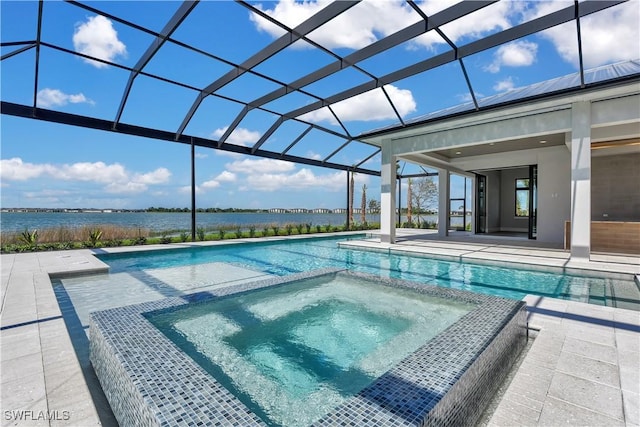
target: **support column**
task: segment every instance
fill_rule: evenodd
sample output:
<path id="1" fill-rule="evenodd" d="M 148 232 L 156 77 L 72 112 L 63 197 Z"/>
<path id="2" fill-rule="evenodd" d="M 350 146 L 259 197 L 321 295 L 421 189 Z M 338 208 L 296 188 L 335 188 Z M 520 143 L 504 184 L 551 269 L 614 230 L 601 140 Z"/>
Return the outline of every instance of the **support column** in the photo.
<path id="1" fill-rule="evenodd" d="M 591 106 L 589 101 L 575 102 L 572 106 L 571 158 L 571 260 L 589 261 L 590 257 L 591 227 Z"/>
<path id="2" fill-rule="evenodd" d="M 477 204 L 477 176 L 472 176 L 474 177 L 470 177 L 471 185 L 471 198 L 470 200 L 471 206 L 470 208 L 472 213 L 471 218 L 471 228 L 470 230 L 472 234 L 476 234 Z"/>
<path id="3" fill-rule="evenodd" d="M 450 174 L 448 170 L 440 169 L 438 171 L 438 183 L 439 187 L 438 198 L 438 234 L 440 237 L 444 237 L 448 236 L 449 224 L 450 200 Z"/>
<path id="4" fill-rule="evenodd" d="M 195 171 L 195 148 L 193 138 L 191 138 L 191 236 L 192 242 L 196 242 L 196 194 Z"/>
<path id="5" fill-rule="evenodd" d="M 383 142 L 382 147 L 381 176 L 381 211 L 380 222 L 381 232 L 380 237 L 382 243 L 395 243 L 396 237 L 396 219 L 395 215 L 396 193 L 396 157 L 392 154 L 390 144 Z"/>

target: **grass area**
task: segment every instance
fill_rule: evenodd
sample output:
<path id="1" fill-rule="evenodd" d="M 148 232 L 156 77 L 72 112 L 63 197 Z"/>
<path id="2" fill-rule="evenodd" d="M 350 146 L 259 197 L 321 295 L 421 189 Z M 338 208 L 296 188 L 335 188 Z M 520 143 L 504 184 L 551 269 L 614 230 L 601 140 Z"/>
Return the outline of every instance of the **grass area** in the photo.
<path id="1" fill-rule="evenodd" d="M 108 224 L 73 227 L 61 226 L 60 227 L 30 230 L 26 229 L 22 232 L 0 232 L 0 253 L 12 253 L 89 248 L 129 246 L 137 245 L 181 243 L 192 241 L 191 232 L 184 230 L 170 230 L 159 232 L 153 232 L 148 229 L 136 227 L 125 227 Z M 258 238 L 263 237 L 326 233 L 346 230 L 346 226 L 302 224 L 286 223 L 288 224 L 227 224 L 223 226 L 196 229 L 196 241 L 210 241 L 243 238 Z M 379 228 L 379 224 L 365 224 L 353 224 L 348 230 L 365 230 Z"/>

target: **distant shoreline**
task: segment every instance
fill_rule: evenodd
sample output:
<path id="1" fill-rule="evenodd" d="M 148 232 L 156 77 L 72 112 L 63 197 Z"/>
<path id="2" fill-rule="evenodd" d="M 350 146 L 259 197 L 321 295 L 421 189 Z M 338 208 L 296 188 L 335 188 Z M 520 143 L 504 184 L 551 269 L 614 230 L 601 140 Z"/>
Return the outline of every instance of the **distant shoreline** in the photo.
<path id="1" fill-rule="evenodd" d="M 1 208 L 0 213 L 191 213 L 191 210 L 186 208 L 160 208 L 138 209 L 105 209 L 83 208 Z M 267 214 L 280 213 L 339 214 L 346 214 L 347 208 L 336 208 L 332 209 L 322 208 L 309 209 L 303 208 L 280 208 L 258 209 L 228 208 L 197 208 L 195 212 L 200 213 L 263 213 Z M 360 213 L 360 208 L 353 207 L 354 213 Z M 367 213 L 373 213 L 368 211 Z"/>

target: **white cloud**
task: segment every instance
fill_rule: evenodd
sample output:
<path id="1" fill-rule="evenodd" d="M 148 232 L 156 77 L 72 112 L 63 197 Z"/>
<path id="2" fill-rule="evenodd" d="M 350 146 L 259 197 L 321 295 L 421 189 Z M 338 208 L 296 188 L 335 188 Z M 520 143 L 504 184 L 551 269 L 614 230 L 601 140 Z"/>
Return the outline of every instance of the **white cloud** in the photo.
<path id="1" fill-rule="evenodd" d="M 237 178 L 236 174 L 233 173 L 228 171 L 224 171 L 218 175 L 215 179 L 216 181 L 221 182 L 235 182 Z"/>
<path id="2" fill-rule="evenodd" d="M 378 88 L 348 99 L 344 100 L 332 105 L 332 109 L 341 121 L 372 121 L 390 119 L 394 119 L 397 117 L 382 90 Z M 386 85 L 385 89 L 390 98 L 393 102 L 399 114 L 403 117 L 416 110 L 416 102 L 410 90 L 400 89 L 392 85 Z M 299 117 L 299 119 L 318 123 L 324 121 L 334 124 L 338 123 L 329 109 L 326 107 L 307 113 Z"/>
<path id="3" fill-rule="evenodd" d="M 508 77 L 498 82 L 493 86 L 493 89 L 497 92 L 505 92 L 513 89 L 515 85 L 512 79 L 512 77 Z"/>
<path id="4" fill-rule="evenodd" d="M 441 28 L 444 33 L 452 42 L 457 43 L 464 40 L 471 40 L 479 38 L 489 33 L 506 29 L 512 27 L 512 22 L 519 14 L 522 9 L 524 2 L 510 1 L 505 1 L 492 4 L 473 13 L 442 26 Z M 459 0 L 427 0 L 418 4 L 428 17 L 459 2 Z M 433 30 L 413 40 L 415 45 L 431 48 L 438 44 L 446 44 L 446 41 Z"/>
<path id="5" fill-rule="evenodd" d="M 0 177 L 2 181 L 8 180 L 13 181 L 23 181 L 36 178 L 54 169 L 50 164 L 40 164 L 26 163 L 20 158 L 12 158 L 10 159 L 4 159 L 0 160 Z"/>
<path id="6" fill-rule="evenodd" d="M 340 48 L 360 49 L 418 21 L 422 18 L 405 3 L 397 0 L 385 1 L 371 0 L 362 2 L 316 30 L 309 34 L 309 38 L 322 44 L 331 49 Z M 524 8 L 524 2 L 507 1 L 491 5 L 441 27 L 445 33 L 454 43 L 464 39 L 475 39 L 493 31 L 503 30 L 512 26 L 511 21 L 516 19 Z M 297 2 L 293 0 L 279 0 L 272 9 L 257 5 L 261 10 L 292 28 L 296 26 L 329 4 L 330 0 L 309 1 Z M 460 0 L 427 0 L 418 3 L 424 12 L 429 16 L 456 4 Z M 437 44 L 446 44 L 445 40 L 433 30 L 411 41 L 412 45 L 432 48 Z M 250 18 L 254 23 L 259 31 L 263 31 L 275 37 L 282 35 L 283 30 L 258 15 L 251 14 Z M 296 43 L 295 47 L 307 46 L 306 43 Z"/>
<path id="7" fill-rule="evenodd" d="M 266 173 L 287 172 L 295 169 L 295 165 L 293 163 L 280 160 L 270 159 L 262 158 L 264 159 L 247 159 L 236 161 L 226 164 L 226 168 L 231 172 L 244 173 Z"/>
<path id="8" fill-rule="evenodd" d="M 473 96 L 472 98 L 470 91 L 466 93 L 456 95 L 460 102 L 464 103 L 473 101 Z M 483 93 L 478 92 L 474 92 L 476 97 L 476 99 L 484 97 Z"/>
<path id="9" fill-rule="evenodd" d="M 202 188 L 211 189 L 216 188 L 220 186 L 220 184 L 218 181 L 214 180 L 210 180 L 202 183 L 201 186 Z"/>
<path id="10" fill-rule="evenodd" d="M 100 59 L 112 62 L 119 56 L 125 57 L 127 52 L 125 44 L 118 39 L 118 35 L 110 20 L 103 16 L 99 15 L 97 16 L 89 17 L 86 22 L 77 24 L 73 36 L 73 42 L 75 50 L 80 53 Z M 98 68 L 106 68 L 107 64 L 87 59 L 84 59 L 84 61 Z"/>
<path id="11" fill-rule="evenodd" d="M 637 0 L 633 0 L 584 17 L 580 19 L 584 67 L 590 68 L 609 63 L 631 59 L 637 59 L 640 55 L 640 6 Z M 542 32 L 541 35 L 551 41 L 562 58 L 577 68 L 579 63 L 575 22 L 571 22 Z M 536 4 L 535 17 L 543 15 L 553 9 L 553 5 L 541 2 Z"/>
<path id="12" fill-rule="evenodd" d="M 161 184 L 169 181 L 172 172 L 165 168 L 159 168 L 153 171 L 145 173 L 132 173 L 119 163 L 109 164 L 102 162 L 79 162 L 71 164 L 54 165 L 49 163 L 37 164 L 25 162 L 20 158 L 0 159 L 0 179 L 12 181 L 23 181 L 43 177 L 48 177 L 55 180 L 83 182 L 91 182 L 105 185 L 104 190 L 111 193 L 139 193 L 147 190 L 149 185 Z"/>
<path id="13" fill-rule="evenodd" d="M 201 159 L 207 158 L 208 156 L 208 154 L 200 153 L 195 153 L 195 157 Z"/>
<path id="14" fill-rule="evenodd" d="M 109 184 L 105 187 L 105 191 L 109 193 L 121 194 L 123 193 L 132 194 L 136 194 L 141 193 L 147 190 L 147 185 L 137 182 L 114 182 Z"/>
<path id="15" fill-rule="evenodd" d="M 40 197 L 56 198 L 59 196 L 64 196 L 72 194 L 70 191 L 62 190 L 56 190 L 44 189 L 40 191 L 36 191 L 26 192 L 25 191 L 24 196 L 28 198 L 42 198 Z"/>
<path id="16" fill-rule="evenodd" d="M 260 139 L 261 133 L 257 131 L 253 131 L 243 128 L 239 127 L 239 128 L 234 129 L 225 142 L 231 144 L 243 146 L 247 146 L 252 145 Z M 217 140 L 222 137 L 225 132 L 227 131 L 228 127 L 216 129 L 212 134 L 212 138 Z"/>
<path id="17" fill-rule="evenodd" d="M 494 54 L 494 61 L 484 69 L 494 74 L 495 73 L 499 72 L 502 66 L 517 67 L 529 66 L 535 62 L 538 48 L 536 43 L 524 41 L 517 41 L 500 46 Z"/>
<path id="18" fill-rule="evenodd" d="M 306 157 L 311 159 L 318 160 L 322 159 L 322 157 L 321 155 L 310 150 L 306 152 Z"/>
<path id="19" fill-rule="evenodd" d="M 133 178 L 134 181 L 139 182 L 145 184 L 159 184 L 168 182 L 171 175 L 171 172 L 167 169 L 162 167 L 150 172 L 143 174 L 136 174 Z"/>
<path id="20" fill-rule="evenodd" d="M 269 192 L 287 190 L 316 190 L 320 189 L 331 192 L 344 191 L 346 184 L 346 173 L 342 171 L 323 175 L 316 175 L 309 169 L 304 168 L 290 174 L 282 173 L 265 173 L 251 174 L 246 178 L 247 185 L 243 190 L 253 190 Z M 358 184 L 364 183 L 368 183 L 369 177 L 365 175 L 356 175 L 355 180 Z"/>
<path id="21" fill-rule="evenodd" d="M 236 174 L 225 170 L 213 179 L 206 181 L 201 184 L 200 189 L 203 193 L 207 189 L 212 189 L 220 187 L 221 183 L 226 182 L 235 182 L 237 178 Z"/>
<path id="22" fill-rule="evenodd" d="M 180 193 L 191 194 L 191 186 L 183 186 L 178 189 L 178 190 Z M 196 190 L 196 194 L 201 194 L 203 191 L 201 187 L 196 185 L 195 190 Z"/>
<path id="23" fill-rule="evenodd" d="M 69 103 L 86 103 L 91 105 L 95 105 L 95 102 L 90 99 L 85 97 L 85 95 L 81 93 L 75 94 L 67 94 L 57 89 L 45 88 L 37 92 L 37 103 L 38 107 L 46 108 L 53 106 L 63 106 Z"/>
<path id="24" fill-rule="evenodd" d="M 124 167 L 118 163 L 108 165 L 103 162 L 79 162 L 70 165 L 66 164 L 59 166 L 55 166 L 49 173 L 53 178 L 68 181 L 90 181 L 102 183 L 112 183 L 116 182 L 121 183 L 128 181 L 128 175 Z"/>
<path id="25" fill-rule="evenodd" d="M 322 187 L 328 191 L 336 191 L 339 181 L 340 187 L 344 189 L 345 183 L 345 177 L 340 178 L 341 173 L 335 173 L 322 176 L 316 176 L 310 169 L 303 169 L 291 174 L 252 174 L 247 177 L 247 190 L 254 190 L 271 192 L 278 190 L 311 188 L 316 187 Z"/>
<path id="26" fill-rule="evenodd" d="M 331 49 L 336 48 L 346 48 L 357 49 L 367 46 L 380 38 L 391 34 L 419 20 L 419 17 L 405 2 L 396 1 L 365 1 L 355 6 L 316 30 L 309 34 L 309 38 Z M 267 14 L 282 22 L 290 28 L 295 27 L 331 3 L 331 0 L 307 1 L 299 2 L 292 0 L 279 0 L 272 9 L 264 8 L 261 4 L 255 5 Z M 259 31 L 263 31 L 275 37 L 279 37 L 284 33 L 282 29 L 256 14 L 251 14 L 250 18 L 254 23 Z M 295 43 L 296 47 L 307 46 L 306 43 Z"/>

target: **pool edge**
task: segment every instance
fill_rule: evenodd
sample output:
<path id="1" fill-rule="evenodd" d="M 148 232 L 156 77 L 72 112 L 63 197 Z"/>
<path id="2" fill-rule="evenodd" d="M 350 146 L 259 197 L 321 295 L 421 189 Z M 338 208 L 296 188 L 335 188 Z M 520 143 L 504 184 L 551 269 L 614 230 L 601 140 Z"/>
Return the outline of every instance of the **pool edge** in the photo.
<path id="1" fill-rule="evenodd" d="M 146 320 L 145 313 L 177 307 L 209 297 L 195 294 L 187 298 L 174 297 L 147 303 L 96 312 L 91 315 L 91 360 L 105 392 L 121 425 L 174 425 L 179 415 L 181 421 L 214 419 L 220 421 L 239 422 L 243 425 L 265 425 L 240 402 L 179 349 Z M 366 421 L 375 423 L 385 420 L 393 420 L 401 425 L 416 425 L 426 421 L 432 411 L 438 425 L 443 425 L 437 407 L 466 407 L 455 403 L 466 393 L 452 388 L 450 382 L 456 379 L 472 378 L 476 369 L 483 369 L 492 357 L 492 349 L 505 340 L 499 339 L 505 325 L 510 325 L 511 337 L 522 338 L 526 344 L 526 318 L 518 313 L 524 313 L 525 304 L 522 302 L 400 280 L 349 272 L 338 269 L 326 269 L 296 275 L 265 280 L 218 290 L 212 298 L 324 275 L 341 275 L 367 277 L 389 286 L 409 287 L 431 295 L 477 302 L 479 308 L 464 316 L 465 323 L 457 322 L 457 342 L 467 342 L 466 333 L 470 332 L 477 348 L 460 360 L 456 368 L 447 371 L 447 381 L 434 383 L 432 400 L 427 404 L 422 401 L 412 401 L 410 413 L 404 414 L 395 401 L 386 407 L 372 398 L 362 399 L 367 392 L 381 393 L 385 387 L 378 381 L 403 372 L 408 375 L 409 393 L 420 397 L 420 388 L 413 389 L 413 376 L 422 381 L 421 387 L 429 383 L 437 367 L 429 366 L 425 355 L 437 355 L 449 341 L 443 332 L 362 391 L 314 425 L 331 425 L 337 419 L 349 421 L 354 404 L 365 403 L 355 407 L 373 409 Z M 174 372 L 189 372 L 189 385 L 185 386 L 182 379 L 171 380 L 167 387 L 165 372 L 160 372 L 168 367 L 169 376 Z M 163 414 L 164 398 L 170 401 L 175 398 L 181 402 L 169 406 L 178 410 L 177 415 Z M 193 409 L 189 396 L 185 401 L 184 392 L 188 389 L 199 394 L 191 399 L 198 401 Z M 476 414 L 480 416 L 485 407 L 478 401 Z M 215 401 L 228 406 L 219 410 L 211 401 Z M 454 390 L 453 400 L 445 399 L 450 389 Z M 458 370 L 461 365 L 469 374 L 460 376 Z M 158 359 L 151 363 L 146 359 L 154 357 Z M 496 319 L 498 312 L 506 317 Z M 464 382 L 476 383 L 475 378 Z M 450 344 L 448 350 L 456 350 Z M 188 359 L 181 362 L 180 356 Z"/>

